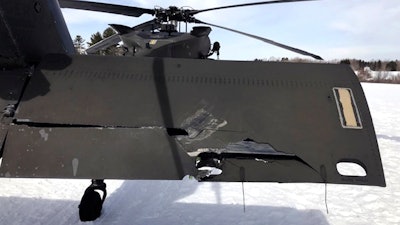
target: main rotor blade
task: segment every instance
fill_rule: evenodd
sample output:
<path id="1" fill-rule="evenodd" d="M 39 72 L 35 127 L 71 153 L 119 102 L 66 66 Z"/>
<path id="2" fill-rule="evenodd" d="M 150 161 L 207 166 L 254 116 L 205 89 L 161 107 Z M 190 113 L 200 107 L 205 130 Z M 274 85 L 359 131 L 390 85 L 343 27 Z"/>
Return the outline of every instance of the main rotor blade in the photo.
<path id="1" fill-rule="evenodd" d="M 143 14 L 149 14 L 154 15 L 155 11 L 152 9 L 148 9 L 136 7 L 127 6 L 111 4 L 85 1 L 73 0 L 59 0 L 60 7 L 63 8 L 68 8 L 86 10 L 102 12 L 118 14 L 129 16 L 138 17 L 142 15 Z"/>
<path id="2" fill-rule="evenodd" d="M 161 27 L 161 24 L 157 22 L 157 19 L 153 19 L 153 20 L 148 21 L 141 24 L 137 25 L 131 28 L 134 30 L 137 31 L 151 31 L 157 29 Z"/>
<path id="3" fill-rule="evenodd" d="M 229 28 L 220 26 L 218 25 L 208 23 L 195 19 L 194 22 L 208 25 L 216 27 L 223 29 L 240 34 L 268 43 L 297 53 L 304 55 L 313 57 L 315 59 L 319 60 L 323 60 L 320 56 L 307 52 L 303 50 L 292 47 L 261 37 L 243 32 Z"/>
<path id="4" fill-rule="evenodd" d="M 192 15 L 197 14 L 197 13 L 209 11 L 223 9 L 241 7 L 247 6 L 262 5 L 268 4 L 285 3 L 295 2 L 310 1 L 316 1 L 314 0 L 275 0 L 271 1 L 267 1 L 250 3 L 241 4 L 225 6 L 219 7 L 211 8 L 200 10 L 194 10 L 189 13 Z"/>
<path id="5" fill-rule="evenodd" d="M 118 44 L 121 40 L 118 34 L 115 34 L 107 38 L 102 40 L 103 41 L 98 42 L 91 46 L 85 51 L 89 54 L 93 54 L 97 52 L 98 51 L 103 50 L 113 45 L 114 45 Z"/>

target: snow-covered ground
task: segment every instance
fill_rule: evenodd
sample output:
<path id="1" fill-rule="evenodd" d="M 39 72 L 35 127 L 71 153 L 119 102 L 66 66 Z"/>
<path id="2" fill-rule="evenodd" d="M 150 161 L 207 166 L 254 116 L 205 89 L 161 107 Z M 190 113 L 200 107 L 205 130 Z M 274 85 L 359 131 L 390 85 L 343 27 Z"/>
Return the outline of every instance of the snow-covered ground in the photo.
<path id="1" fill-rule="evenodd" d="M 398 83 L 399 80 L 400 82 L 400 71 L 376 71 L 372 70 L 368 67 L 365 67 L 364 69 L 364 73 L 366 73 L 369 75 L 368 78 L 365 78 L 369 81 L 387 82 L 393 82 Z M 360 73 L 360 71 L 355 71 L 355 72 L 358 76 Z"/>
<path id="2" fill-rule="evenodd" d="M 370 70 L 372 71 L 367 71 L 370 73 L 372 80 L 394 80 L 400 77 L 400 71 L 374 71 Z"/>
<path id="3" fill-rule="evenodd" d="M 325 205 L 325 184 L 287 184 L 265 183 L 245 183 L 245 209 L 243 204 L 242 183 L 199 183 L 191 179 L 180 181 L 107 181 L 109 196 L 105 203 L 102 216 L 98 220 L 84 224 L 215 224 L 221 225 L 244 224 L 283 224 L 318 224 L 322 225 L 333 224 L 400 224 L 400 85 L 367 83 L 363 85 L 374 121 L 384 167 L 387 188 L 346 185 L 327 185 L 327 196 L 328 214 Z M 86 180 L 2 179 L 0 181 L 0 225 L 25 224 L 33 225 L 38 224 L 81 224 L 78 215 L 78 206 L 82 193 L 90 182 Z"/>

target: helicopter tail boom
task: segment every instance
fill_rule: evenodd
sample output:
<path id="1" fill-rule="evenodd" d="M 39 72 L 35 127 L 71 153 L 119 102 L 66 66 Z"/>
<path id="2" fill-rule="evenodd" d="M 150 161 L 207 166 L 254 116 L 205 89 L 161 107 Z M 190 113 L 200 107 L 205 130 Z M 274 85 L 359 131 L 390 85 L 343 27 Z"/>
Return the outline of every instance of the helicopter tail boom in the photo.
<path id="1" fill-rule="evenodd" d="M 46 55 L 51 53 L 66 54 L 74 54 L 75 50 L 57 0 L 39 0 L 33 1 L 17 0 L 11 1 L 2 1 L 0 5 L 0 68 L 14 67 L 23 67 L 30 64 L 39 62 Z"/>

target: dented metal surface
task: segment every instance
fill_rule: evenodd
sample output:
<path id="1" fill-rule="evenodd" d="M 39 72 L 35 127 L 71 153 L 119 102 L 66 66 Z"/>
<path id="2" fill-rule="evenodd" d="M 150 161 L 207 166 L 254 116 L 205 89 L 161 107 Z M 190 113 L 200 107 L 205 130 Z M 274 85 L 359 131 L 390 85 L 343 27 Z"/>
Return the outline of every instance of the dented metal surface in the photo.
<path id="1" fill-rule="evenodd" d="M 227 121 L 220 119 L 216 118 L 209 112 L 202 108 L 198 110 L 192 115 L 183 121 L 180 127 L 185 130 L 189 134 L 186 136 L 181 136 L 178 140 L 186 144 L 190 143 L 194 141 L 201 141 L 209 137 L 219 129 L 227 125 Z"/>

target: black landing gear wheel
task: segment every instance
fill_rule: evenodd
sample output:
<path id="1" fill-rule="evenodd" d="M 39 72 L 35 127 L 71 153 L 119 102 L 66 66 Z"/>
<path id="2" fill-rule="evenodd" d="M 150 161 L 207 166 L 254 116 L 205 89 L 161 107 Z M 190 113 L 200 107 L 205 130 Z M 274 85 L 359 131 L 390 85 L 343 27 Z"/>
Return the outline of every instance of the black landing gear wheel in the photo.
<path id="1" fill-rule="evenodd" d="M 86 189 L 79 206 L 79 212 L 80 220 L 83 221 L 93 221 L 99 217 L 100 217 L 103 203 L 104 203 L 107 194 L 106 189 L 106 185 L 103 180 L 92 180 L 92 184 Z M 103 196 L 101 197 L 99 192 L 97 191 L 99 191 L 103 192 Z"/>

